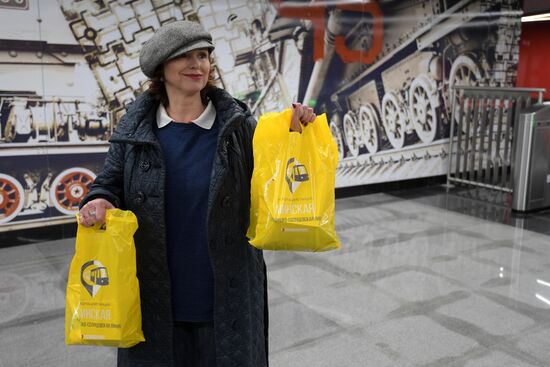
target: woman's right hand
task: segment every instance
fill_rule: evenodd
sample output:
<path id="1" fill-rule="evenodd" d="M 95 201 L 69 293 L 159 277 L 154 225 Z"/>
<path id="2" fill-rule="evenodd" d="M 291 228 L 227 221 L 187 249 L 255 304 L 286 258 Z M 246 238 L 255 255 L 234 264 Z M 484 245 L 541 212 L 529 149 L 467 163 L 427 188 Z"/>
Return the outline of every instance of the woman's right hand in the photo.
<path id="1" fill-rule="evenodd" d="M 87 203 L 81 208 L 79 212 L 80 222 L 84 227 L 89 227 L 99 222 L 103 224 L 105 220 L 106 209 L 113 209 L 114 207 L 110 202 L 101 198 L 91 200 L 91 201 Z"/>

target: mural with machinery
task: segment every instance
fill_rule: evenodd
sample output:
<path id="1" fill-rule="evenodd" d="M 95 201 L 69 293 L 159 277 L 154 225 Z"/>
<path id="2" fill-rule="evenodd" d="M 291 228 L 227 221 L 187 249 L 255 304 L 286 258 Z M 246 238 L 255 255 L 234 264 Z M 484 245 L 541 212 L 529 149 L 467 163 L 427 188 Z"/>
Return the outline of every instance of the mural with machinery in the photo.
<path id="1" fill-rule="evenodd" d="M 163 24 L 182 19 L 198 21 L 213 35 L 215 45 L 214 64 L 218 84 L 247 103 L 258 117 L 264 112 L 282 110 L 295 101 L 311 104 L 319 114 L 326 111 L 340 154 L 336 185 L 341 187 L 438 175 L 446 172 L 453 85 L 513 86 L 515 82 L 521 14 L 518 0 L 401 0 L 317 2 L 262 0 L 202 1 L 188 0 L 3 0 L 0 9 L 0 231 L 74 220 L 78 204 L 102 166 L 109 138 L 128 105 L 147 87 L 146 78 L 140 71 L 138 58 L 140 47 Z"/>

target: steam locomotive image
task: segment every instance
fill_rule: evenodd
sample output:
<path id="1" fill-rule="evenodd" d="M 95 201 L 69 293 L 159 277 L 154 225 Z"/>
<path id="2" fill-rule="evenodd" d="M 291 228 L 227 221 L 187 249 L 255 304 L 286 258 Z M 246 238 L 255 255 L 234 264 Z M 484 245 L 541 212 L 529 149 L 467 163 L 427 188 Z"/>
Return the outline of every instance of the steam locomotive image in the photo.
<path id="1" fill-rule="evenodd" d="M 332 133 L 337 143 L 340 159 L 336 174 L 336 188 L 438 175 L 447 171 L 448 141 L 453 98 L 452 91 L 454 85 L 511 86 L 515 84 L 520 26 L 520 2 L 516 0 L 410 0 L 289 2 L 282 0 L 239 0 L 229 2 L 178 0 L 139 0 L 124 2 L 116 0 L 60 0 L 48 2 L 21 0 L 10 9 L 6 4 L 0 13 L 0 154 L 0 231 L 72 221 L 82 197 L 87 193 L 103 162 L 111 134 L 130 103 L 146 89 L 147 80 L 139 68 L 139 49 L 162 24 L 184 19 L 200 22 L 212 35 L 216 48 L 214 55 L 215 81 L 233 95 L 247 103 L 257 117 L 264 113 L 283 109 L 298 101 L 314 106 L 316 113 L 326 113 Z M 296 183 L 307 178 L 305 167 L 296 167 L 291 173 Z"/>
<path id="2" fill-rule="evenodd" d="M 311 81 L 304 100 L 314 100 L 324 105 L 321 109 L 330 111 L 330 128 L 338 144 L 340 156 L 350 162 L 362 155 L 374 155 L 382 151 L 398 151 L 406 146 L 427 145 L 449 137 L 453 85 L 514 86 L 518 57 L 517 40 L 519 36 L 518 5 L 516 1 L 485 0 L 412 1 L 380 1 L 379 6 L 384 18 L 383 46 L 375 61 L 369 65 L 342 62 L 336 55 L 333 42 L 335 35 L 344 34 L 350 49 L 368 49 L 373 46 L 373 16 L 363 16 L 357 21 L 336 8 L 328 15 L 324 65 Z M 330 85 L 326 80 L 342 82 Z"/>
<path id="3" fill-rule="evenodd" d="M 69 32 L 58 4 L 51 2 L 44 8 L 41 22 L 37 22 L 38 2 L 23 1 L 25 7 L 3 8 L 0 15 L 2 68 L 0 96 L 0 230 L 6 230 L 73 221 L 81 199 L 87 193 L 101 166 L 108 148 L 108 140 L 114 129 L 114 119 L 84 57 L 92 49 L 78 44 Z"/>

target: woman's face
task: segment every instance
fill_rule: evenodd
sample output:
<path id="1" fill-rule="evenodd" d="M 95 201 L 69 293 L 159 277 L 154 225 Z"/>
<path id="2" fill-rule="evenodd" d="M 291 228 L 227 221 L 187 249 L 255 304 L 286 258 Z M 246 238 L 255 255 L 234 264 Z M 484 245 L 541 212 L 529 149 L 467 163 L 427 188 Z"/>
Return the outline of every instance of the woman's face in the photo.
<path id="1" fill-rule="evenodd" d="M 208 49 L 197 49 L 188 52 L 174 59 L 167 61 L 164 65 L 164 82 L 168 93 L 172 92 L 179 93 L 186 95 L 193 95 L 200 92 L 207 84 L 211 66 Z"/>

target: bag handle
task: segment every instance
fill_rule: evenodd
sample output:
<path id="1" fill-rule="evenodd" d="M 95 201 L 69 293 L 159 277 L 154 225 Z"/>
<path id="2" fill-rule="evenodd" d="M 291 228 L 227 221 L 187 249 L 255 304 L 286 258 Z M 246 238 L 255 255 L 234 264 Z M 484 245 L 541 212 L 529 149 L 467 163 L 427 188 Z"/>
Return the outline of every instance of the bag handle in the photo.
<path id="1" fill-rule="evenodd" d="M 84 228 L 92 230 L 100 230 L 105 231 L 110 224 L 115 222 L 122 223 L 133 224 L 137 223 L 137 219 L 134 213 L 130 211 L 126 210 L 122 210 L 117 208 L 111 209 L 106 209 L 105 216 L 105 223 L 98 222 L 90 227 L 85 227 L 81 225 L 80 220 L 80 213 L 76 213 L 76 215 L 78 226 Z"/>

